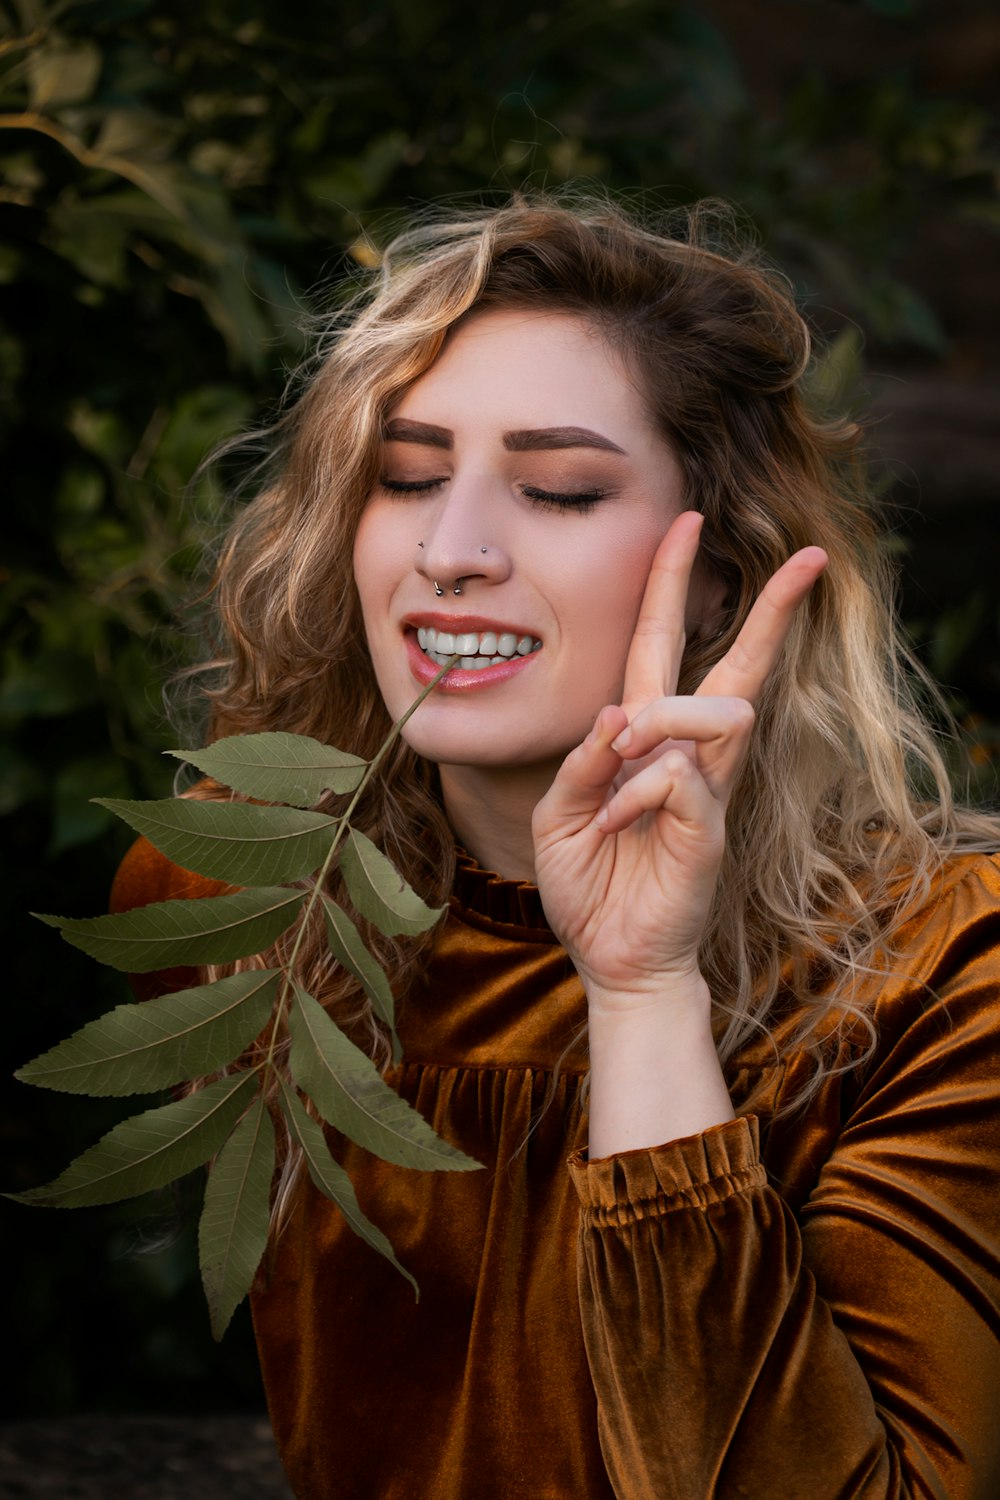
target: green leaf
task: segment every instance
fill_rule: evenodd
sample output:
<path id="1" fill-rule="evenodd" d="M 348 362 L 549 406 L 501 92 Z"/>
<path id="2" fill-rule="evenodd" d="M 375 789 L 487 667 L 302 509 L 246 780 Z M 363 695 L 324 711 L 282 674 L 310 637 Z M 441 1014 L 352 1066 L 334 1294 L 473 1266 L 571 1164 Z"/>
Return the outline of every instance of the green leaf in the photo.
<path id="1" fill-rule="evenodd" d="M 118 1006 L 18 1070 L 15 1076 L 24 1082 L 62 1092 L 103 1096 L 153 1092 L 215 1071 L 233 1062 L 264 1026 L 271 1011 L 282 974 L 279 970 L 255 970 L 227 976 L 214 983 L 186 989 L 146 1002 Z"/>
<path id="2" fill-rule="evenodd" d="M 432 909 L 409 887 L 391 863 L 365 835 L 351 828 L 341 852 L 340 866 L 352 900 L 360 913 L 387 935 L 406 933 L 412 935 L 427 930 L 435 925 L 446 908 Z"/>
<path id="3" fill-rule="evenodd" d="M 387 977 L 365 945 L 357 928 L 348 915 L 325 894 L 323 900 L 329 946 L 334 956 L 362 985 L 380 1019 L 393 1030 L 394 1048 L 399 1044 L 395 1034 L 394 999 Z"/>
<path id="4" fill-rule="evenodd" d="M 192 764 L 202 772 L 242 795 L 304 807 L 317 803 L 325 792 L 347 793 L 356 789 L 364 774 L 366 762 L 358 757 L 325 745 L 311 737 L 280 732 L 228 736 L 201 750 L 176 750 L 167 753 Z"/>
<path id="5" fill-rule="evenodd" d="M 294 1138 L 302 1148 L 311 1178 L 317 1188 L 340 1208 L 349 1226 L 370 1246 L 388 1259 L 411 1284 L 419 1299 L 419 1289 L 413 1276 L 398 1262 L 388 1238 L 362 1214 L 354 1188 L 346 1172 L 331 1156 L 321 1127 L 309 1116 L 293 1089 L 282 1080 L 282 1109 Z"/>
<path id="6" fill-rule="evenodd" d="M 266 950 L 293 921 L 307 893 L 278 886 L 246 890 L 229 895 L 155 903 L 121 914 L 86 919 L 72 919 L 36 914 L 46 924 L 60 929 L 64 939 L 103 963 L 129 973 L 144 973 L 172 967 L 227 962 Z"/>
<path id="7" fill-rule="evenodd" d="M 156 801 L 128 801 L 98 798 L 94 800 L 123 819 L 180 867 L 235 885 L 275 884 L 305 878 L 323 864 L 338 826 L 337 820 L 318 813 L 291 808 L 170 798 Z"/>
<path id="8" fill-rule="evenodd" d="M 300 1088 L 311 1098 L 325 1119 L 355 1142 L 384 1159 L 399 1165 L 426 1170 L 476 1170 L 480 1164 L 436 1135 L 424 1119 L 386 1083 L 371 1060 L 340 1029 L 314 997 L 295 984 L 296 1004 L 289 1013 L 291 1044 L 289 1067 Z"/>
<path id="9" fill-rule="evenodd" d="M 77 1158 L 51 1183 L 21 1193 L 4 1195 L 21 1202 L 54 1207 L 89 1206 L 119 1201 L 163 1186 L 206 1162 L 220 1147 L 247 1104 L 257 1082 L 256 1073 L 242 1072 L 219 1079 L 192 1095 L 125 1120 L 105 1135 L 97 1144 Z"/>
<path id="10" fill-rule="evenodd" d="M 209 1173 L 199 1225 L 199 1260 L 215 1340 L 221 1339 L 236 1308 L 249 1291 L 267 1243 L 269 1225 L 270 1191 L 275 1161 L 275 1134 L 264 1096 L 260 1093 L 222 1148 Z"/>

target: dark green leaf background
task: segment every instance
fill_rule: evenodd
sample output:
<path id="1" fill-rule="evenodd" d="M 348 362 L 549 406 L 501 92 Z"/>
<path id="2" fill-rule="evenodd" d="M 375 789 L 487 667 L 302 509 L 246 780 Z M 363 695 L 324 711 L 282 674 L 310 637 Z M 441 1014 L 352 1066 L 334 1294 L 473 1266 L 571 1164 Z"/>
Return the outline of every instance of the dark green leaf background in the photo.
<path id="1" fill-rule="evenodd" d="M 790 274 L 833 349 L 820 377 L 824 395 L 878 411 L 877 445 L 892 462 L 885 493 L 902 507 L 894 544 L 906 569 L 905 609 L 976 741 L 977 774 L 988 780 L 1000 711 L 994 437 L 997 372 L 997 137 L 995 8 L 978 0 L 763 0 L 753 8 L 734 0 L 582 0 L 572 5 L 488 1 L 471 12 L 439 0 L 244 5 L 228 0 L 0 0 L 0 403 L 5 543 L 0 559 L 0 813 L 4 820 L 9 1071 L 129 997 L 122 982 L 25 915 L 30 908 L 90 919 L 105 911 L 111 875 L 128 839 L 100 799 L 168 798 L 176 765 L 162 750 L 198 742 L 199 724 L 170 729 L 162 711 L 162 680 L 197 655 L 195 620 L 178 611 L 223 523 L 237 460 L 198 474 L 205 451 L 268 411 L 299 354 L 302 313 L 332 300 L 400 219 L 425 201 L 587 177 L 650 206 L 715 193 L 731 198 Z M 244 1307 L 224 1344 L 213 1345 L 201 1298 L 189 1186 L 143 1201 L 53 1216 L 5 1202 L 18 1411 L 249 1406 L 260 1400 Z M 129 1101 L 78 1099 L 9 1082 L 3 1101 L 7 1189 L 27 1191 L 129 1113 Z M 245 1223 L 247 1245 L 259 1234 L 259 1183 L 269 1144 L 248 1130 L 231 1178 L 256 1184 Z M 231 1248 L 202 1247 L 217 1276 L 217 1321 L 227 1316 Z M 289 767 L 306 794 L 325 769 Z"/>

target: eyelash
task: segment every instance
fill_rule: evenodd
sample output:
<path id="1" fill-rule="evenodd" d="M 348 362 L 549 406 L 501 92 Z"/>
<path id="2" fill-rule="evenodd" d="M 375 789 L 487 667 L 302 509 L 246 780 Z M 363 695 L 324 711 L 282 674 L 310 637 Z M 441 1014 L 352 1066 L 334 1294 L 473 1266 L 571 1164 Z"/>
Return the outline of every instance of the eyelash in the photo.
<path id="1" fill-rule="evenodd" d="M 598 489 L 567 494 L 563 493 L 545 491 L 532 486 L 524 486 L 521 493 L 541 509 L 573 510 L 578 514 L 586 514 L 594 509 L 595 505 L 603 498 L 606 492 Z"/>
<path id="2" fill-rule="evenodd" d="M 522 494 L 541 509 L 573 510 L 578 514 L 585 514 L 591 511 L 599 501 L 604 498 L 606 491 L 599 489 L 570 493 L 550 492 L 534 486 L 522 486 Z M 381 478 L 380 485 L 388 494 L 397 496 L 427 493 L 441 485 L 445 481 L 437 479 L 417 481 L 398 481 Z"/>
<path id="3" fill-rule="evenodd" d="M 408 481 L 396 481 L 382 478 L 379 482 L 382 489 L 391 494 L 411 494 L 428 492 L 444 482 L 440 480 Z"/>

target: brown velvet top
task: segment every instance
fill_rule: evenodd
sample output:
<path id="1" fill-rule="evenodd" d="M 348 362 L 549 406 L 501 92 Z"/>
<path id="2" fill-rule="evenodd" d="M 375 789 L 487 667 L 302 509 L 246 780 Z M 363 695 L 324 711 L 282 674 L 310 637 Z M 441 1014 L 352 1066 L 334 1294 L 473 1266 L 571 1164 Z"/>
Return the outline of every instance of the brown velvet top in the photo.
<path id="1" fill-rule="evenodd" d="M 404 1061 L 391 1080 L 440 1132 L 486 1165 L 480 1173 L 423 1173 L 391 1166 L 340 1140 L 337 1149 L 362 1202 L 420 1284 L 421 1296 L 346 1227 L 337 1209 L 306 1183 L 253 1309 L 270 1409 L 281 1454 L 298 1500 L 709 1500 L 911 1496 L 987 1500 L 1000 1498 L 1000 861 L 977 856 L 958 860 L 900 936 L 892 975 L 872 980 L 878 1051 L 862 1069 L 829 1078 L 805 1114 L 771 1120 L 803 1075 L 804 1058 L 776 1066 L 769 1042 L 754 1043 L 728 1072 L 739 1119 L 695 1137 L 593 1163 L 572 1152 L 582 1143 L 581 1089 L 587 1066 L 582 988 L 544 920 L 537 892 L 465 866 L 422 987 L 401 1010 Z M 140 844 L 120 872 L 116 907 L 207 888 Z"/>

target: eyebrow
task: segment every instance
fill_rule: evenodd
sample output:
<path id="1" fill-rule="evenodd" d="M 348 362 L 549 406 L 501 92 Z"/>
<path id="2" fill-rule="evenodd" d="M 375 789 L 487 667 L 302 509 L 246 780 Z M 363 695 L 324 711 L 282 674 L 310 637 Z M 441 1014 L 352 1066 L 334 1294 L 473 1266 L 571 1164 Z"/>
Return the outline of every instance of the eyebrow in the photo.
<path id="1" fill-rule="evenodd" d="M 515 430 L 504 433 L 503 444 L 508 451 L 517 452 L 566 449 L 579 447 L 599 449 L 625 455 L 625 450 L 611 440 L 592 430 L 573 426 Z M 387 422 L 384 435 L 387 440 L 409 442 L 450 450 L 453 446 L 453 434 L 449 429 L 430 424 L 397 418 Z"/>
<path id="2" fill-rule="evenodd" d="M 624 454 L 625 450 L 604 436 L 589 429 L 571 426 L 513 431 L 504 434 L 504 446 L 510 451 L 519 452 L 552 449 L 564 449 L 580 447 L 593 448 Z"/>
<path id="3" fill-rule="evenodd" d="M 409 442 L 450 450 L 453 446 L 453 434 L 447 429 L 429 424 L 401 419 L 394 419 L 385 424 L 384 435 L 386 440 Z"/>

